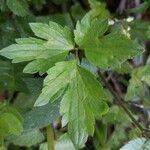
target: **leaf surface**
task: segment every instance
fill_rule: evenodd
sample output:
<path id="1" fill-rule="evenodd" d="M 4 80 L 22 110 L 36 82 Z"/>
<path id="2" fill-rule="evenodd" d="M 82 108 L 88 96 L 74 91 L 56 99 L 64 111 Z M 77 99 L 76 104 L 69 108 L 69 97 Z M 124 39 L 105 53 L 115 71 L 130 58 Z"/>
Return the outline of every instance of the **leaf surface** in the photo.
<path id="1" fill-rule="evenodd" d="M 29 13 L 29 8 L 28 4 L 26 0 L 7 0 L 7 5 L 8 7 L 15 15 L 22 16 L 22 17 L 28 15 Z"/>
<path id="2" fill-rule="evenodd" d="M 136 150 L 134 149 L 139 150 L 148 150 L 150 147 L 150 141 L 145 139 L 146 138 L 137 138 L 137 139 L 130 141 L 124 146 L 119 150 Z"/>
<path id="3" fill-rule="evenodd" d="M 142 92 L 144 88 L 144 83 L 145 83 L 150 86 L 150 65 L 148 62 L 148 64 L 142 67 L 140 67 L 136 69 L 133 70 L 129 84 L 127 91 L 126 98 L 125 96 L 126 100 L 130 100 L 135 97 L 143 95 L 142 94 Z"/>
<path id="4" fill-rule="evenodd" d="M 23 121 L 21 116 L 17 110 L 9 106 L 4 103 L 0 103 L 0 139 L 2 139 L 9 135 L 19 135 L 23 130 L 22 123 Z"/>
<path id="5" fill-rule="evenodd" d="M 44 140 L 44 136 L 40 130 L 36 129 L 31 129 L 33 130 L 25 130 L 21 135 L 17 136 L 11 136 L 8 140 L 14 144 L 19 146 L 23 146 L 30 147 L 34 145 L 38 144 Z"/>
<path id="6" fill-rule="evenodd" d="M 11 64 L 10 62 L 1 60 L 0 63 L 0 89 L 5 89 L 13 91 L 15 90 L 17 91 L 21 91 L 26 92 L 27 90 L 26 84 L 24 83 L 23 79 L 23 75 L 22 71 L 24 66 L 24 64 Z"/>
<path id="7" fill-rule="evenodd" d="M 44 105 L 50 101 L 54 101 L 57 97 L 62 97 L 61 106 L 60 111 L 63 116 L 62 122 L 64 127 L 68 122 L 68 133 L 76 148 L 83 147 L 85 142 L 86 142 L 88 135 L 92 135 L 94 130 L 94 117 L 99 117 L 104 114 L 108 111 L 108 107 L 105 101 L 106 99 L 105 93 L 102 87 L 91 73 L 77 65 L 75 61 L 67 61 L 69 62 L 64 62 L 56 63 L 56 66 L 53 67 L 48 70 L 48 76 L 45 78 L 44 83 L 44 87 L 41 94 L 37 100 L 35 104 L 35 106 L 40 106 Z M 92 90 L 95 89 L 94 91 Z"/>
<path id="8" fill-rule="evenodd" d="M 24 117 L 24 128 L 27 129 L 42 128 L 47 126 L 51 123 L 52 123 L 60 116 L 59 111 L 59 101 L 57 101 L 52 104 L 53 103 L 48 103 L 47 105 L 39 107 L 33 108 L 33 110 L 26 112 L 23 117 Z"/>
<path id="9" fill-rule="evenodd" d="M 27 61 L 32 61 L 25 67 L 24 72 L 29 73 L 34 73 L 38 72 L 41 74 L 43 74 L 58 61 L 64 60 L 67 55 L 68 51 L 74 48 L 74 44 L 73 37 L 72 33 L 69 28 L 60 26 L 56 23 L 52 22 L 49 22 L 49 24 L 39 23 L 32 23 L 30 24 L 31 28 L 35 34 L 35 35 L 39 37 L 39 38 L 34 38 L 33 37 L 16 39 L 17 44 L 13 44 L 7 47 L 2 49 L 0 52 L 1 55 L 13 60 L 14 63 L 22 62 Z M 43 39 L 38 39 L 41 38 Z"/>
<path id="10" fill-rule="evenodd" d="M 137 44 L 137 42 L 130 39 L 125 35 L 123 33 L 117 32 L 112 32 L 108 34 L 104 35 L 108 29 L 108 23 L 107 19 L 103 18 L 96 18 L 92 19 L 90 16 L 86 15 L 81 21 L 77 23 L 75 31 L 74 30 L 75 36 L 75 40 L 78 45 L 85 50 L 85 54 L 88 60 L 93 64 L 103 69 L 114 68 L 119 66 L 128 59 L 129 59 L 143 52 L 143 48 Z"/>

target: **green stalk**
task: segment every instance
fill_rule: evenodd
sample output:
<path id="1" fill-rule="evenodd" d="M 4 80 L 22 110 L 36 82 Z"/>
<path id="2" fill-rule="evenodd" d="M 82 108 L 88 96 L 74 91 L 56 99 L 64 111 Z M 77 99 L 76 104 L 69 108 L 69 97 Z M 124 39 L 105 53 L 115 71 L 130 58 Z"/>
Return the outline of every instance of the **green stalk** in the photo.
<path id="1" fill-rule="evenodd" d="M 51 125 L 48 125 L 47 128 L 47 140 L 48 150 L 54 150 L 54 133 L 53 129 Z"/>
<path id="2" fill-rule="evenodd" d="M 4 139 L 2 138 L 0 138 L 0 150 L 5 150 L 4 141 Z"/>

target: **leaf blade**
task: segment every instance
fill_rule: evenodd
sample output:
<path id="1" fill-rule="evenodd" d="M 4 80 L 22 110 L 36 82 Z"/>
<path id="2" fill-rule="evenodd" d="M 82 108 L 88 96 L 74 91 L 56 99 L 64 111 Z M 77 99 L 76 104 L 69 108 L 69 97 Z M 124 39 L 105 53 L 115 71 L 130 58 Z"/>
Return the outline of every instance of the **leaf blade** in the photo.
<path id="1" fill-rule="evenodd" d="M 48 76 L 45 78 L 44 83 L 44 87 L 41 94 L 37 100 L 35 104 L 35 106 L 40 106 L 44 105 L 50 101 L 55 101 L 54 96 L 58 93 L 59 93 L 59 97 L 62 97 L 62 99 L 60 107 L 60 112 L 63 117 L 62 121 L 64 127 L 67 123 L 68 125 L 68 133 L 74 145 L 77 149 L 83 147 L 85 142 L 86 142 L 88 135 L 92 135 L 94 130 L 94 125 L 95 121 L 94 117 L 99 117 L 106 113 L 108 111 L 108 107 L 105 101 L 106 100 L 106 96 L 104 91 L 102 87 L 91 73 L 76 64 L 76 61 L 69 61 L 65 62 L 62 62 L 56 63 L 56 65 L 48 70 Z M 95 92 L 91 92 L 93 91 L 93 86 L 95 90 Z M 91 112 L 89 117 L 88 118 L 89 113 L 87 112 Z M 61 91 L 60 93 L 58 92 Z"/>

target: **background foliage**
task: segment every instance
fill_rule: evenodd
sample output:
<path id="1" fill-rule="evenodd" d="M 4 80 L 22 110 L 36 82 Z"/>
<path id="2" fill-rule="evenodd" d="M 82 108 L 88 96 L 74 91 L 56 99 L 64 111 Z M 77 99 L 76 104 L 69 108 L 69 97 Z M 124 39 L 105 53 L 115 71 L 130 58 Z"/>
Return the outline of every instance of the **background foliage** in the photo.
<path id="1" fill-rule="evenodd" d="M 77 149 L 98 150 L 150 150 L 150 91 L 150 60 L 149 56 L 150 48 L 150 0 L 141 0 L 75 0 L 0 0 L 0 103 L 0 150 L 50 150 L 54 149 L 59 150 L 73 150 Z"/>

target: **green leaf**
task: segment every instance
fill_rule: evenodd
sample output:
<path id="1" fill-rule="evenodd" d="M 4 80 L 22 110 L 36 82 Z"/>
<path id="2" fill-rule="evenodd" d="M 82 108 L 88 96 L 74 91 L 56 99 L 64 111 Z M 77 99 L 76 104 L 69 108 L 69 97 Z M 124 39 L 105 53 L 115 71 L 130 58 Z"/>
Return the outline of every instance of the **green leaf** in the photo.
<path id="1" fill-rule="evenodd" d="M 73 22 L 71 18 L 69 13 L 65 12 L 67 13 L 64 12 L 63 14 L 61 13 L 49 14 L 51 15 L 45 16 L 37 16 L 36 18 L 36 22 L 49 23 L 49 21 L 52 21 L 57 23 L 63 26 L 65 26 L 65 25 L 71 28 L 73 28 Z"/>
<path id="2" fill-rule="evenodd" d="M 16 63 L 26 61 L 28 61 L 41 58 L 45 58 L 45 59 L 50 57 L 51 55 L 55 55 L 58 53 L 56 52 L 61 53 L 57 51 L 51 51 L 50 48 L 47 47 L 43 45 L 39 44 L 14 44 L 5 48 L 0 51 L 0 54 L 10 59 L 13 59 L 13 62 Z"/>
<path id="3" fill-rule="evenodd" d="M 16 109 L 13 108 L 9 106 L 4 103 L 0 103 L 0 139 L 4 138 L 9 135 L 18 135 L 22 132 L 23 128 L 22 125 L 22 121 L 23 121 L 21 116 Z"/>
<path id="4" fill-rule="evenodd" d="M 150 65 L 148 64 L 146 65 L 133 70 L 131 78 L 129 84 L 127 91 L 127 93 L 125 97 L 126 100 L 132 100 L 132 98 L 139 96 L 143 95 L 142 94 L 143 88 L 144 90 L 144 86 L 143 82 L 147 83 L 150 87 Z"/>
<path id="5" fill-rule="evenodd" d="M 33 108 L 33 110 L 29 111 L 24 114 L 24 128 L 27 129 L 41 128 L 45 127 L 51 123 L 52 123 L 60 116 L 59 113 L 59 101 L 57 101 L 52 104 L 50 103 L 44 106 Z"/>
<path id="6" fill-rule="evenodd" d="M 96 75 L 97 73 L 97 67 L 93 65 L 90 63 L 89 62 L 86 58 L 83 58 L 80 65 L 84 68 L 88 70 L 93 74 Z"/>
<path id="7" fill-rule="evenodd" d="M 64 150 L 68 150 L 66 149 L 71 150 L 75 150 L 75 149 L 68 135 L 69 134 L 65 134 L 61 136 L 60 137 L 56 143 L 55 148 L 57 150 L 61 150 L 59 149 Z"/>
<path id="8" fill-rule="evenodd" d="M 8 141 L 16 145 L 21 146 L 31 147 L 32 146 L 40 143 L 44 140 L 44 136 L 41 131 L 37 129 L 33 129 L 31 130 L 26 130 L 19 136 L 12 136 L 8 138 Z"/>
<path id="9" fill-rule="evenodd" d="M 150 146 L 150 141 L 145 139 L 146 138 L 137 138 L 137 139 L 130 141 L 124 146 L 119 150 L 149 150 Z"/>
<path id="10" fill-rule="evenodd" d="M 6 7 L 5 0 L 1 0 L 0 3 L 0 9 L 2 12 L 5 11 Z"/>
<path id="11" fill-rule="evenodd" d="M 80 46 L 84 48 L 86 45 L 86 44 L 90 45 L 91 44 L 91 40 L 93 42 L 95 39 L 95 37 L 99 37 L 97 36 L 102 35 L 107 31 L 108 27 L 108 20 L 106 18 L 94 19 L 91 18 L 90 15 L 85 15 L 85 16 L 82 20 L 77 22 L 76 27 L 75 31 L 74 29 L 75 38 L 75 42 Z M 90 42 L 89 44 L 87 43 Z M 91 38 L 92 37 L 94 38 Z"/>
<path id="12" fill-rule="evenodd" d="M 55 150 L 61 150 L 59 149 L 64 150 L 75 150 L 75 149 L 68 135 L 66 134 L 65 134 L 61 136 L 60 137 L 55 143 Z M 47 143 L 43 143 L 40 145 L 40 149 L 38 150 L 48 150 Z"/>
<path id="13" fill-rule="evenodd" d="M 116 33 L 112 33 L 108 35 L 107 35 L 102 39 L 98 42 L 98 41 L 94 43 L 97 45 L 92 44 L 91 46 L 86 48 L 86 55 L 89 60 L 94 64 L 104 69 L 110 68 L 114 68 L 117 66 L 119 66 L 128 59 L 130 59 L 134 56 L 138 54 L 140 54 L 141 50 L 140 47 L 138 47 L 137 43 L 135 43 L 130 40 L 122 34 Z"/>
<path id="14" fill-rule="evenodd" d="M 35 106 L 40 106 L 44 105 L 50 101 L 55 101 L 56 97 L 60 97 L 62 96 L 61 106 L 60 110 L 63 117 L 62 122 L 64 127 L 68 122 L 68 133 L 70 137 L 76 148 L 83 147 L 85 142 L 86 142 L 88 135 L 92 135 L 94 130 L 94 116 L 99 117 L 104 114 L 108 111 L 108 107 L 104 100 L 106 99 L 105 93 L 102 87 L 91 73 L 77 65 L 75 61 L 67 61 L 69 62 L 64 62 L 56 63 L 56 66 L 53 67 L 48 70 L 48 76 L 45 78 L 44 83 L 44 87 L 41 94 L 37 100 L 35 104 Z M 94 91 L 92 90 L 95 89 Z"/>
<path id="15" fill-rule="evenodd" d="M 88 0 L 89 3 L 91 8 L 96 7 L 98 6 L 96 5 L 101 5 L 101 3 L 99 1 L 95 0 Z"/>
<path id="16" fill-rule="evenodd" d="M 70 10 L 71 14 L 75 21 L 80 20 L 81 20 L 84 15 L 85 15 L 86 11 L 84 10 L 79 2 L 76 2 L 71 8 Z"/>
<path id="17" fill-rule="evenodd" d="M 29 73 L 33 73 L 38 72 L 41 74 L 45 73 L 48 69 L 54 65 L 56 61 L 64 60 L 69 50 L 73 49 L 74 47 L 73 37 L 71 31 L 66 27 L 64 27 L 64 28 L 56 23 L 52 22 L 49 22 L 49 24 L 37 23 L 32 23 L 30 24 L 31 28 L 37 37 L 45 39 L 45 40 L 29 37 L 31 38 L 24 38 L 18 39 L 16 40 L 17 44 L 14 44 L 7 47 L 1 50 L 0 53 L 1 55 L 13 60 L 14 64 L 15 63 L 26 61 L 32 61 L 25 67 L 24 72 Z"/>
<path id="18" fill-rule="evenodd" d="M 148 2 L 146 1 L 142 3 L 134 8 L 130 9 L 129 12 L 134 13 L 143 13 L 149 8 L 150 4 L 150 2 Z"/>
<path id="19" fill-rule="evenodd" d="M 60 61 L 64 59 L 66 55 L 66 53 L 61 53 L 63 54 L 59 54 L 55 56 L 51 57 L 51 59 L 38 59 L 33 61 L 26 65 L 26 66 L 23 71 L 23 72 L 28 73 L 35 74 L 33 73 L 39 72 L 40 75 L 41 73 L 41 75 L 45 73 L 47 70 L 53 66 L 54 66 L 55 63 Z"/>
<path id="20" fill-rule="evenodd" d="M 27 92 L 24 91 L 19 93 L 18 94 L 13 104 L 14 107 L 18 109 L 16 110 L 18 110 L 24 115 L 28 112 L 32 110 L 33 108 L 33 106 L 41 91 L 43 86 L 43 79 L 41 78 L 25 78 L 24 81 L 26 83 L 27 87 Z"/>
<path id="21" fill-rule="evenodd" d="M 128 59 L 129 59 L 143 52 L 143 48 L 137 44 L 137 42 L 130 39 L 125 35 L 122 33 L 116 32 L 112 32 L 108 34 L 104 35 L 108 29 L 108 23 L 107 19 L 99 18 L 101 19 L 92 19 L 87 15 L 80 21 L 82 22 L 78 22 L 76 26 L 76 30 L 74 31 L 75 35 L 75 40 L 78 45 L 85 50 L 85 54 L 87 58 L 91 63 L 104 69 L 113 68 L 120 66 L 120 65 Z"/>
<path id="22" fill-rule="evenodd" d="M 103 121 L 109 124 L 115 124 L 125 122 L 123 123 L 129 124 L 130 121 L 128 117 L 121 108 L 120 108 L 116 105 L 112 105 L 114 106 L 110 107 L 109 112 L 103 117 Z"/>
<path id="23" fill-rule="evenodd" d="M 137 20 L 135 20 L 128 23 L 128 24 L 130 27 L 131 28 L 130 33 L 132 38 L 136 39 L 137 37 L 140 41 L 144 42 L 143 41 L 150 39 L 148 32 L 149 24 L 149 22 L 147 21 Z"/>
<path id="24" fill-rule="evenodd" d="M 134 128 L 132 129 L 131 129 L 128 135 L 129 139 L 132 140 L 137 138 L 141 136 L 141 132 L 138 128 Z"/>
<path id="25" fill-rule="evenodd" d="M 22 64 L 13 65 L 9 62 L 8 61 L 4 61 L 0 60 L 0 78 L 1 76 L 0 81 L 0 89 L 12 90 L 13 92 L 14 90 L 26 92 L 27 91 L 26 88 L 27 88 L 23 80 L 22 68 L 25 66 Z"/>
<path id="26" fill-rule="evenodd" d="M 5 61 L 0 61 L 0 77 L 1 75 L 0 82 L 0 89 L 7 89 L 5 88 L 9 89 L 13 89 L 14 87 L 14 83 L 13 85 L 12 79 L 13 79 L 11 75 L 12 71 L 12 66 L 9 62 Z"/>
<path id="27" fill-rule="evenodd" d="M 16 15 L 21 16 L 23 17 L 28 15 L 29 13 L 29 8 L 28 4 L 26 0 L 7 0 L 7 5 L 10 10 Z"/>
<path id="28" fill-rule="evenodd" d="M 124 143 L 124 141 L 127 141 L 126 132 L 124 128 L 126 127 L 121 125 L 123 124 L 114 124 L 116 125 L 114 130 L 107 144 L 109 147 L 109 149 L 113 148 L 113 150 L 121 150 L 119 149 Z M 128 125 L 127 123 L 126 126 Z"/>
<path id="29" fill-rule="evenodd" d="M 107 130 L 107 124 L 105 123 L 97 123 L 95 128 L 94 139 L 94 144 L 96 148 L 97 146 L 97 150 L 99 148 L 105 147 L 107 139 L 107 133 L 108 135 Z"/>
<path id="30" fill-rule="evenodd" d="M 132 73 L 133 67 L 129 62 L 124 62 L 126 63 L 122 63 L 121 66 L 122 67 L 116 68 L 115 67 L 114 71 L 120 74 L 128 74 Z"/>
<path id="31" fill-rule="evenodd" d="M 108 18 L 110 17 L 110 14 L 107 8 L 106 7 L 106 3 L 101 2 L 97 0 L 89 0 L 89 2 L 91 9 L 87 14 L 87 15 L 91 15 L 93 17 Z"/>
<path id="32" fill-rule="evenodd" d="M 0 147 L 0 150 L 6 150 L 6 148 L 4 147 Z"/>
<path id="33" fill-rule="evenodd" d="M 49 45 L 51 49 L 55 49 L 55 50 L 59 49 L 64 50 L 69 50 L 74 48 L 74 43 L 72 39 L 73 37 L 72 33 L 69 28 L 65 27 L 63 27 L 60 25 L 54 22 L 49 22 L 49 24 L 37 23 L 30 23 L 30 26 L 32 30 L 35 34 L 36 36 L 46 40 L 48 40 L 46 44 L 48 47 Z"/>
<path id="34" fill-rule="evenodd" d="M 31 31 L 28 25 L 29 19 L 29 18 L 25 17 L 27 18 L 15 17 L 6 17 L 6 13 L 2 13 L 4 14 L 1 14 L 0 18 L 0 22 L 4 22 L 0 24 L 0 49 L 1 49 L 15 42 L 15 38 L 21 37 L 25 37 L 30 35 L 31 33 Z M 12 14 L 11 16 L 13 16 Z"/>
<path id="35" fill-rule="evenodd" d="M 146 140 L 143 146 L 142 145 L 143 150 L 148 150 L 150 146 L 150 140 Z"/>
<path id="36" fill-rule="evenodd" d="M 104 69 L 110 68 L 114 68 L 117 66 L 119 66 L 128 59 L 130 59 L 134 56 L 140 53 L 141 51 L 140 47 L 135 43 L 134 43 L 122 34 L 116 33 L 112 33 L 108 35 L 107 35 L 102 39 L 98 42 L 98 41 L 94 43 L 97 45 L 92 44 L 91 46 L 86 48 L 86 55 L 89 60 L 94 64 Z"/>

